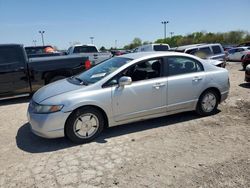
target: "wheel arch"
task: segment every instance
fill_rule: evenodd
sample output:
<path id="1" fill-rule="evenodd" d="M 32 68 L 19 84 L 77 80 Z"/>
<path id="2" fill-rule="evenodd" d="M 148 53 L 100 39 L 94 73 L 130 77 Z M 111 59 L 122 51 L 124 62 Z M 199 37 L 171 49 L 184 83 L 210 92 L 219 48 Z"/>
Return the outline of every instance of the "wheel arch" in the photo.
<path id="1" fill-rule="evenodd" d="M 218 101 L 220 104 L 221 98 L 221 93 L 219 89 L 215 87 L 210 87 L 206 89 L 200 94 L 199 99 L 199 101 L 201 97 L 205 92 L 209 91 L 213 90 L 212 91 L 216 92 L 216 93 L 218 96 L 219 97 Z"/>
<path id="2" fill-rule="evenodd" d="M 101 112 L 104 118 L 104 128 L 107 128 L 109 124 L 109 122 L 107 114 L 102 108 L 96 105 L 92 105 L 93 104 L 89 105 L 84 105 L 80 106 L 73 110 L 67 118 L 66 122 L 65 120 L 64 129 L 64 133 L 67 138 L 67 135 L 65 131 L 66 124 L 72 114 L 73 115 L 75 112 L 76 114 L 76 111 L 82 108 L 84 108 L 89 107 L 94 108 Z"/>

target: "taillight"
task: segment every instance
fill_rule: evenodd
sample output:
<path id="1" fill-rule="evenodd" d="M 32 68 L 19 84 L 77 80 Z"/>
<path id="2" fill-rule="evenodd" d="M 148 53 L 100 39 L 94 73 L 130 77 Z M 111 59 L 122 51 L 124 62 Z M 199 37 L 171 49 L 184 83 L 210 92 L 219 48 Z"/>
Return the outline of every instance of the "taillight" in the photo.
<path id="1" fill-rule="evenodd" d="M 90 60 L 86 60 L 85 63 L 85 69 L 87 70 L 91 68 L 91 61 Z"/>

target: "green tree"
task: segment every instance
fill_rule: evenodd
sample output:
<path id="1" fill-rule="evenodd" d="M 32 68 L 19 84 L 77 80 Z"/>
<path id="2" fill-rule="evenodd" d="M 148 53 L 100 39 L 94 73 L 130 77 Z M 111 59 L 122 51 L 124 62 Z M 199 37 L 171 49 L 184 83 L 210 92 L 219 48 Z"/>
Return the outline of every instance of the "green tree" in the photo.
<path id="1" fill-rule="evenodd" d="M 107 51 L 107 49 L 103 46 L 98 50 L 103 51 Z"/>

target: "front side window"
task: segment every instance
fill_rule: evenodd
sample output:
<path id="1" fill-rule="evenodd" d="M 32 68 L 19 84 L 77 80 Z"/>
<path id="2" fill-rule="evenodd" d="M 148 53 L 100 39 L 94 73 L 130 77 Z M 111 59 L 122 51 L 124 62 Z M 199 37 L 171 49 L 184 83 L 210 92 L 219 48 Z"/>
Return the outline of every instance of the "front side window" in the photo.
<path id="1" fill-rule="evenodd" d="M 168 66 L 167 65 L 168 69 L 167 68 L 168 74 L 169 76 L 185 74 L 197 72 L 203 71 L 204 69 L 200 62 L 197 61 L 191 58 L 185 57 L 179 57 L 175 56 L 177 57 L 169 57 L 167 58 Z"/>
<path id="2" fill-rule="evenodd" d="M 133 59 L 118 57 L 114 57 L 112 58 L 107 60 L 88 70 L 79 75 L 72 78 L 75 82 L 74 83 L 78 82 L 83 84 L 87 85 L 95 83 L 99 81 L 127 63 L 131 61 Z"/>
<path id="3" fill-rule="evenodd" d="M 132 81 L 133 82 L 134 82 L 151 79 L 161 77 L 162 73 L 162 68 L 163 60 L 160 58 L 155 58 L 157 59 L 152 59 L 145 61 L 143 61 L 134 65 L 131 66 L 120 73 L 114 77 L 107 83 L 106 82 L 105 86 L 115 85 L 118 84 L 119 79 L 123 76 L 126 76 L 131 77 Z"/>

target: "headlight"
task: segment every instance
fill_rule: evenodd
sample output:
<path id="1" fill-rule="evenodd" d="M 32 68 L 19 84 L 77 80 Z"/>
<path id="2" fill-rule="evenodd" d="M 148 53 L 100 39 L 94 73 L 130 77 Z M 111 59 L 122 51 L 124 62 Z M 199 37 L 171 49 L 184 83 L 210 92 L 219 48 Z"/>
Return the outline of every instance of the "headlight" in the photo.
<path id="1" fill-rule="evenodd" d="M 63 105 L 43 105 L 36 103 L 33 101 L 31 101 L 30 104 L 29 108 L 35 113 L 51 113 L 59 111 L 63 108 Z"/>

